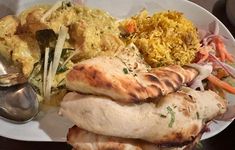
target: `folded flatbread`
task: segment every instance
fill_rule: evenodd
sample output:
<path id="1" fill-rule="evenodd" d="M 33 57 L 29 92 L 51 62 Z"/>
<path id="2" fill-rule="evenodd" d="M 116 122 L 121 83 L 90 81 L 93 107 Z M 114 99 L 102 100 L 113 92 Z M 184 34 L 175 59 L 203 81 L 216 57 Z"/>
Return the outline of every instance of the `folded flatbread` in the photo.
<path id="1" fill-rule="evenodd" d="M 71 145 L 73 146 L 73 150 L 183 150 L 187 149 L 187 146 L 181 147 L 160 147 L 154 144 L 139 140 L 131 139 L 120 138 L 108 136 L 100 135 L 78 128 L 80 127 L 75 126 L 71 128 L 70 128 L 68 133 L 67 136 L 67 142 Z"/>
<path id="2" fill-rule="evenodd" d="M 146 101 L 163 96 L 178 90 L 181 86 L 187 83 L 192 81 L 198 74 L 197 70 L 193 68 L 189 67 L 183 67 L 176 65 L 171 66 L 167 67 L 156 68 L 150 69 L 147 71 L 143 69 L 136 72 L 133 66 L 133 69 L 129 69 L 127 64 L 122 61 L 125 59 L 121 59 L 117 57 L 112 58 L 103 56 L 100 56 L 80 62 L 71 70 L 68 73 L 65 80 L 66 82 L 66 87 L 71 90 L 83 93 L 108 96 L 114 100 L 121 102 L 141 102 Z M 136 62 L 137 67 L 138 69 L 138 65 Z M 134 62 L 132 66 L 135 64 Z"/>
<path id="3" fill-rule="evenodd" d="M 90 95 L 84 95 L 73 92 L 66 95 L 61 104 L 60 113 L 72 120 L 77 126 L 81 128 L 97 134 L 111 136 L 126 138 L 141 139 L 159 145 L 165 145 L 170 146 L 178 145 L 183 145 L 192 141 L 198 136 L 204 127 L 205 123 L 209 121 L 216 116 L 222 114 L 226 111 L 226 101 L 212 91 L 206 91 L 202 92 L 193 90 L 189 88 L 184 88 L 174 93 L 168 94 L 155 102 L 134 104 L 125 104 L 116 102 L 107 97 L 101 97 Z"/>

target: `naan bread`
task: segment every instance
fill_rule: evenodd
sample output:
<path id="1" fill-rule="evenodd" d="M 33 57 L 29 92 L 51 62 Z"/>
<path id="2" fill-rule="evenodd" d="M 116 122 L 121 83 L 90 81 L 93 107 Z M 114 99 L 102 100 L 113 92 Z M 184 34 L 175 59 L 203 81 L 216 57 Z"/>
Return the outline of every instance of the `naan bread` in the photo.
<path id="1" fill-rule="evenodd" d="M 113 101 L 107 97 L 101 97 L 90 95 L 82 95 L 74 92 L 72 93 L 68 93 L 64 98 L 61 104 L 61 108 L 60 113 L 72 120 L 77 126 L 88 131 L 103 135 L 127 138 L 141 139 L 159 145 L 165 145 L 170 146 L 179 145 L 183 145 L 194 140 L 202 131 L 206 122 L 218 115 L 223 114 L 226 110 L 226 101 L 212 91 L 206 91 L 202 92 L 193 90 L 189 88 L 185 88 L 181 90 L 163 97 L 155 103 L 124 104 Z"/>
<path id="2" fill-rule="evenodd" d="M 139 140 L 131 139 L 127 139 L 114 137 L 101 135 L 95 134 L 79 128 L 80 127 L 73 126 L 75 127 L 70 128 L 68 133 L 67 136 L 67 142 L 71 145 L 72 145 L 74 149 L 72 150 L 183 150 L 187 147 L 186 146 L 182 147 L 163 148 L 151 143 L 146 142 Z"/>
<path id="3" fill-rule="evenodd" d="M 187 67 L 183 68 L 180 66 L 175 65 L 167 67 L 157 68 L 152 69 L 148 71 L 145 70 L 136 72 L 135 70 L 129 70 L 126 64 L 121 60 L 125 60 L 117 57 L 112 58 L 108 57 L 101 56 L 80 62 L 70 71 L 68 73 L 65 80 L 66 82 L 66 86 L 68 89 L 82 93 L 87 93 L 97 95 L 104 95 L 109 97 L 113 99 L 120 102 L 139 102 L 148 101 L 155 98 L 166 95 L 172 92 L 176 91 L 183 85 L 193 80 L 197 76 L 198 72 L 193 68 Z"/>

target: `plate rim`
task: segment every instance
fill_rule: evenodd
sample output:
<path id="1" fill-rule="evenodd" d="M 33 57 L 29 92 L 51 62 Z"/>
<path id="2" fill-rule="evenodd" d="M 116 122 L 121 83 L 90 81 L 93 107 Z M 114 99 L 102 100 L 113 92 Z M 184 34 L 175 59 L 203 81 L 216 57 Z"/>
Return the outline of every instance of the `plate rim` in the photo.
<path id="1" fill-rule="evenodd" d="M 179 0 L 183 2 L 181 3 L 187 3 L 187 5 L 190 5 L 199 9 L 205 13 L 210 16 L 222 26 L 226 33 L 227 34 L 231 37 L 230 40 L 232 40 L 235 45 L 235 38 L 225 25 L 224 25 L 222 21 L 221 21 L 213 14 L 209 11 L 203 7 L 189 0 Z M 211 133 L 209 133 L 208 131 L 208 135 L 206 135 L 207 133 L 204 133 L 201 139 L 202 140 L 208 139 L 220 133 L 228 127 L 233 121 L 234 120 L 229 120 L 231 121 L 223 121 L 227 123 L 221 127 L 218 131 Z M 35 141 L 46 142 L 65 142 L 67 141 L 59 140 L 51 140 L 53 139 L 49 140 L 50 139 L 46 140 L 31 140 L 26 138 L 24 139 L 13 137 L 6 135 L 2 135 L 0 132 L 0 136 L 10 139 L 15 140 L 22 141 L 37 142 Z M 171 0 L 174 1 L 176 0 Z M 37 120 L 36 122 L 38 122 Z M 30 121 L 29 123 L 31 123 Z"/>

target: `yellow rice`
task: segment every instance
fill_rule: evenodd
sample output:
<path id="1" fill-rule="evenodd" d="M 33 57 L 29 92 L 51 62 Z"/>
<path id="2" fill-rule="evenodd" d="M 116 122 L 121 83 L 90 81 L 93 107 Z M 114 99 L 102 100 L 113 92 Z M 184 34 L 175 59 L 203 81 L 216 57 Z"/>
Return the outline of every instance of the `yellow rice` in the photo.
<path id="1" fill-rule="evenodd" d="M 145 59 L 152 67 L 164 66 L 168 65 L 173 64 L 183 65 L 188 64 L 195 58 L 195 54 L 200 46 L 196 27 L 194 26 L 192 22 L 185 18 L 182 13 L 174 11 L 170 11 L 158 13 L 153 14 L 153 16 L 149 16 L 147 11 L 145 10 L 138 15 L 124 21 L 128 21 L 133 20 L 136 22 L 136 31 L 127 37 L 127 41 L 135 43 L 138 48 L 139 48 Z"/>

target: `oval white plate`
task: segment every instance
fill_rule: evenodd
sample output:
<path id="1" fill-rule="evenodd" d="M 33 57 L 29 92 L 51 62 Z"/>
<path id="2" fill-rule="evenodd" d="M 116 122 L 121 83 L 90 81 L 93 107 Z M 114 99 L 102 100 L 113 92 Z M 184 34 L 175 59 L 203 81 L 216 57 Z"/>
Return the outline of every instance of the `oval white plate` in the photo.
<path id="1" fill-rule="evenodd" d="M 112 15 L 118 18 L 124 18 L 135 14 L 145 7 L 149 12 L 152 12 L 166 10 L 175 10 L 180 11 L 184 13 L 186 17 L 193 21 L 197 27 L 207 29 L 209 23 L 216 20 L 219 24 L 220 28 L 220 34 L 228 38 L 228 40 L 226 43 L 227 49 L 235 56 L 235 51 L 231 51 L 231 50 L 235 48 L 235 41 L 230 33 L 223 24 L 210 13 L 206 10 L 199 6 L 195 4 L 185 0 L 120 0 L 86 0 L 85 4 L 92 7 L 103 9 L 107 11 Z M 56 108 L 52 108 L 46 113 L 39 115 L 40 116 L 33 121 L 26 124 L 18 125 L 13 124 L 0 120 L 0 135 L 6 137 L 14 139 L 29 141 L 65 141 L 66 133 L 69 127 L 73 125 L 71 122 L 62 117 L 58 116 Z M 5 8 L 1 8 L 0 17 L 10 13 L 18 13 L 27 7 L 40 3 L 52 3 L 57 0 L 23 0 L 25 1 L 17 0 L 10 0 L 6 1 L 0 1 L 0 6 Z M 202 140 L 213 136 L 217 134 L 226 128 L 232 121 L 224 122 L 221 121 L 216 123 L 211 123 L 209 127 L 211 131 L 204 134 Z M 228 100 L 231 101 L 235 96 L 228 96 Z"/>

